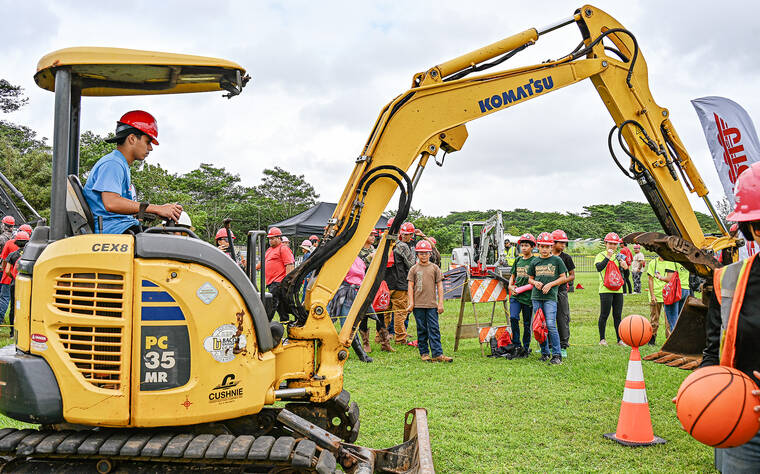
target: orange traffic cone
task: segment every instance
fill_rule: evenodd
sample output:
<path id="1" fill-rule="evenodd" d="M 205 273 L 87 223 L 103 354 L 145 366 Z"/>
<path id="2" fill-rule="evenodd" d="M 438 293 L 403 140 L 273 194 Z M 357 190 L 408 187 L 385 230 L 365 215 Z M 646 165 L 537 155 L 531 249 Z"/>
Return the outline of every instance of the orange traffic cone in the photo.
<path id="1" fill-rule="evenodd" d="M 659 444 L 663 444 L 667 441 L 654 435 L 652 427 L 642 368 L 641 358 L 638 347 L 632 347 L 628 367 L 627 375 L 616 433 L 604 434 L 604 437 L 615 441 L 626 446 L 647 446 Z"/>
<path id="2" fill-rule="evenodd" d="M 581 285 L 583 284 L 578 283 L 576 287 L 576 289 L 586 289 Z"/>

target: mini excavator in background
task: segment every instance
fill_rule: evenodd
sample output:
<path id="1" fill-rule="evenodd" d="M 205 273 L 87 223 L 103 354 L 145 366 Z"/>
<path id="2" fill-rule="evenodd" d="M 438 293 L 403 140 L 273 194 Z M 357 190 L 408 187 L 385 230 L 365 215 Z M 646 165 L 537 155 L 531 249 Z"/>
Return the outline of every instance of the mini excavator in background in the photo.
<path id="1" fill-rule="evenodd" d="M 70 48 L 42 57 L 34 77 L 39 87 L 56 92 L 50 226 L 36 228 L 21 260 L 16 289 L 16 343 L 0 352 L 0 412 L 14 419 L 39 425 L 39 429 L 0 429 L 0 449 L 5 471 L 98 471 L 332 472 L 339 466 L 349 472 L 434 472 L 425 410 L 416 408 L 407 413 L 403 443 L 387 450 L 374 450 L 356 445 L 360 411 L 343 387 L 343 368 L 360 320 L 380 285 L 392 242 L 409 212 L 413 191 L 431 157 L 460 150 L 468 135 L 464 124 L 589 78 L 616 123 L 607 137 L 611 152 L 614 137 L 629 160 L 624 165 L 612 152 L 615 164 L 640 186 L 667 234 L 634 234 L 627 237 L 705 277 L 720 265 L 712 255 L 722 249 L 725 263 L 735 257 L 736 240 L 729 236 L 707 198 L 707 189 L 673 128 L 667 110 L 656 105 L 648 87 L 647 66 L 634 35 L 601 10 L 587 4 L 570 17 L 542 28 L 527 30 L 414 75 L 411 88 L 384 106 L 358 159 L 317 251 L 283 281 L 291 318 L 286 327 L 268 321 L 265 308 L 268 299 L 263 284 L 256 286 L 253 269 L 243 272 L 228 256 L 181 227 L 156 227 L 136 235 L 93 235 L 94 222 L 77 180 L 81 97 L 223 91 L 230 97 L 240 93 L 248 80 L 244 69 L 235 63 L 212 58 L 107 48 Z M 396 220 L 383 238 L 344 326 L 337 332 L 326 309 L 366 238 L 398 188 L 400 195 Z M 577 24 L 583 40 L 568 55 L 533 66 L 487 73 L 555 29 Z M 723 235 L 704 235 L 683 187 L 704 198 Z M 249 232 L 249 263 L 263 247 L 260 231 Z M 305 275 L 314 271 L 303 305 L 297 296 Z M 681 321 L 698 320 L 696 305 L 692 314 L 681 314 Z M 704 332 L 684 336 L 704 345 Z M 670 339 L 679 335 L 680 321 Z"/>

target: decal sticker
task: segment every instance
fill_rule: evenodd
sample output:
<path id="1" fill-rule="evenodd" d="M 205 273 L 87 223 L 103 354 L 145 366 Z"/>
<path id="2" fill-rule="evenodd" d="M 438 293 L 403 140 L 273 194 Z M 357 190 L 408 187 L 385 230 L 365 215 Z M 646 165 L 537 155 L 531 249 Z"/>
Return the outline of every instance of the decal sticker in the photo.
<path id="1" fill-rule="evenodd" d="M 243 387 L 238 387 L 240 381 L 236 380 L 234 373 L 225 375 L 220 384 L 213 388 L 208 397 L 210 403 L 216 403 L 220 404 L 232 402 L 243 397 Z"/>
<path id="2" fill-rule="evenodd" d="M 44 351 L 48 349 L 47 342 L 48 338 L 44 335 L 35 333 L 31 335 L 30 347 L 35 350 L 40 351 Z"/>
<path id="3" fill-rule="evenodd" d="M 206 282 L 199 287 L 196 294 L 201 301 L 208 305 L 218 296 L 218 291 L 210 282 Z"/>
<path id="4" fill-rule="evenodd" d="M 142 326 L 141 331 L 141 352 L 140 391 L 153 391 L 179 387 L 185 385 L 190 379 L 190 347 L 187 326 Z"/>
<path id="5" fill-rule="evenodd" d="M 236 345 L 239 350 L 245 349 L 247 343 L 245 335 L 242 334 L 238 335 L 238 331 L 235 325 L 231 324 L 226 324 L 217 328 L 210 336 L 205 339 L 203 345 L 205 350 L 209 352 L 216 361 L 221 362 L 228 362 L 234 360 Z"/>

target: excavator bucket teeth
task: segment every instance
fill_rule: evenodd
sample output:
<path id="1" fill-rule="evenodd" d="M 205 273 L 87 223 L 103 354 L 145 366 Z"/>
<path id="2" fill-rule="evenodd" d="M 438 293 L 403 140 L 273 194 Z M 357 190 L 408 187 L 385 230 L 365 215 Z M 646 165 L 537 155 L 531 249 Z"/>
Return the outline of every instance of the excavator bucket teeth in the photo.
<path id="1" fill-rule="evenodd" d="M 648 250 L 655 252 L 666 260 L 680 263 L 690 271 L 703 277 L 711 277 L 712 271 L 723 266 L 712 255 L 700 249 L 690 242 L 679 237 L 655 232 L 638 232 L 632 233 L 624 237 L 623 241 L 628 244 L 639 244 Z"/>
<path id="2" fill-rule="evenodd" d="M 683 307 L 674 330 L 666 340 L 660 351 L 646 356 L 643 360 L 648 360 L 674 367 L 678 367 L 691 370 L 697 367 L 701 361 L 701 356 L 705 347 L 707 306 L 696 298 L 688 297 Z"/>
<path id="3" fill-rule="evenodd" d="M 375 457 L 374 472 L 383 473 L 407 473 L 434 474 L 434 470 L 427 419 L 427 411 L 423 408 L 416 408 L 407 412 L 405 417 L 404 440 L 402 444 L 383 450 L 373 450 Z"/>

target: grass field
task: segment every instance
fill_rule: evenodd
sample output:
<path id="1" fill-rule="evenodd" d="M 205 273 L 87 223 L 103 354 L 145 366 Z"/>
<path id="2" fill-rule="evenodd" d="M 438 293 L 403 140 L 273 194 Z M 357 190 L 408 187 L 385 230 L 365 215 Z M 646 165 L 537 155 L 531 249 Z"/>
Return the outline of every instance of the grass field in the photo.
<path id="1" fill-rule="evenodd" d="M 427 407 L 436 472 L 440 473 L 594 471 L 619 472 L 712 472 L 712 450 L 694 441 L 680 428 L 671 399 L 688 372 L 645 361 L 644 370 L 654 432 L 668 441 L 666 445 L 643 448 L 628 448 L 604 439 L 602 433 L 615 432 L 626 373 L 629 348 L 614 346 L 598 347 L 597 317 L 599 305 L 595 274 L 579 274 L 577 281 L 587 288 L 570 294 L 571 316 L 571 345 L 568 358 L 562 366 L 550 366 L 539 361 L 535 352 L 529 359 L 497 360 L 481 357 L 479 343 L 474 339 L 463 341 L 455 354 L 453 348 L 459 301 L 449 301 L 441 318 L 444 351 L 455 358 L 453 364 L 421 363 L 416 347 L 396 346 L 398 353 L 381 353 L 373 341 L 375 362 L 368 364 L 359 363 L 352 353 L 345 370 L 345 387 L 360 406 L 362 423 L 358 444 L 376 448 L 392 446 L 401 442 L 404 412 L 414 407 Z M 648 315 L 648 305 L 644 295 L 632 295 L 625 298 L 624 316 L 633 313 Z M 478 313 L 484 318 L 490 316 L 490 304 L 478 305 Z M 0 416 L 0 426 L 22 426 L 12 420 Z M 611 318 L 608 324 L 608 340 L 615 341 Z M 472 322 L 472 306 L 468 304 L 465 322 Z M 504 321 L 504 311 L 498 306 L 496 321 Z M 651 346 L 644 346 L 641 354 L 652 352 Z M 415 334 L 413 321 L 409 330 Z M 0 338 L 3 346 L 8 338 Z"/>

